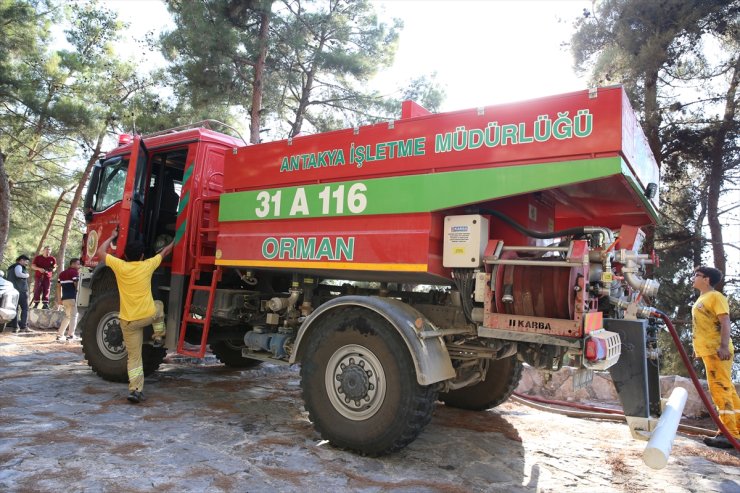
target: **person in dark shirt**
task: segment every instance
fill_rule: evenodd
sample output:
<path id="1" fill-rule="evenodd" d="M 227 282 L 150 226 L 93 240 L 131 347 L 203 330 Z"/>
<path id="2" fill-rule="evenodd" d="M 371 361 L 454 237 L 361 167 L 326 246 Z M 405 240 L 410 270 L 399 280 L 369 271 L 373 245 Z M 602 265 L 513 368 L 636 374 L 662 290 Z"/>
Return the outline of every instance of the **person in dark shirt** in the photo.
<path id="1" fill-rule="evenodd" d="M 75 334 L 77 319 L 77 308 L 76 303 L 77 289 L 77 285 L 79 278 L 79 271 L 81 264 L 79 259 L 75 258 L 70 260 L 69 268 L 61 272 L 58 277 L 57 290 L 57 305 L 64 308 L 65 316 L 60 325 L 57 336 L 57 342 L 77 341 L 81 340 Z M 65 337 L 65 331 L 69 329 L 67 334 Z"/>
<path id="2" fill-rule="evenodd" d="M 49 298 L 52 274 L 56 271 L 57 265 L 56 259 L 51 254 L 51 247 L 47 245 L 43 249 L 41 255 L 37 255 L 32 262 L 31 269 L 35 271 L 35 283 L 32 308 L 37 308 L 40 301 L 43 303 L 43 309 L 49 309 Z"/>
<path id="3" fill-rule="evenodd" d="M 27 326 L 28 311 L 29 307 L 28 300 L 28 294 L 29 290 L 28 279 L 30 276 L 27 270 L 30 260 L 28 256 L 24 255 L 17 256 L 16 262 L 8 268 L 7 280 L 13 283 L 14 287 L 19 293 L 19 297 L 16 316 L 14 320 L 7 325 L 16 333 L 23 332 L 32 332 Z"/>

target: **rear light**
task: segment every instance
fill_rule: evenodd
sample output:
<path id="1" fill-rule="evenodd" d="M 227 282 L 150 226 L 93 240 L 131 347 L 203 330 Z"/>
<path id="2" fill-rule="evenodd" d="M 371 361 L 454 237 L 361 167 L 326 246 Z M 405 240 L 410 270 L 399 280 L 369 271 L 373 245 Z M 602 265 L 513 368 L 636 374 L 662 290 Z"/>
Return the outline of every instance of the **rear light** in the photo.
<path id="1" fill-rule="evenodd" d="M 621 353 L 621 340 L 619 334 L 604 329 L 600 329 L 590 333 L 584 341 L 583 352 L 584 359 L 582 361 L 584 367 L 596 370 L 606 370 L 617 362 Z"/>
<path id="2" fill-rule="evenodd" d="M 120 134 L 118 140 L 118 142 L 119 146 L 129 144 L 132 140 L 132 136 L 129 134 Z"/>
<path id="3" fill-rule="evenodd" d="M 585 356 L 587 360 L 592 361 L 602 360 L 605 359 L 607 352 L 607 348 L 606 341 L 601 339 L 590 338 L 586 341 L 585 350 Z"/>

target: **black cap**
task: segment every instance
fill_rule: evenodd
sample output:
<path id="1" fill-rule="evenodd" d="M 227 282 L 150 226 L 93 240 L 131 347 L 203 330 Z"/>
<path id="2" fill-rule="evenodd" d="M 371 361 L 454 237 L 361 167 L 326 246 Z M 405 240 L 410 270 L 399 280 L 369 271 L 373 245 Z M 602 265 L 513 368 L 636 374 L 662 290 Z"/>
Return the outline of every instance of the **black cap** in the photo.
<path id="1" fill-rule="evenodd" d="M 30 260 L 30 258 L 28 256 L 24 255 L 19 255 L 21 256 L 17 257 L 16 261 L 26 260 Z"/>

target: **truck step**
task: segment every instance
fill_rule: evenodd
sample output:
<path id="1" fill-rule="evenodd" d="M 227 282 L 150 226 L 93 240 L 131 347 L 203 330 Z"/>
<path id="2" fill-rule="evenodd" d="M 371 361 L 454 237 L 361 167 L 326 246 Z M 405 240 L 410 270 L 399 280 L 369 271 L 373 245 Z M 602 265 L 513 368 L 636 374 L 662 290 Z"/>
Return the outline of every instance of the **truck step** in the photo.
<path id="1" fill-rule="evenodd" d="M 192 286 L 192 290 L 199 291 L 209 291 L 211 290 L 210 286 L 194 285 Z"/>

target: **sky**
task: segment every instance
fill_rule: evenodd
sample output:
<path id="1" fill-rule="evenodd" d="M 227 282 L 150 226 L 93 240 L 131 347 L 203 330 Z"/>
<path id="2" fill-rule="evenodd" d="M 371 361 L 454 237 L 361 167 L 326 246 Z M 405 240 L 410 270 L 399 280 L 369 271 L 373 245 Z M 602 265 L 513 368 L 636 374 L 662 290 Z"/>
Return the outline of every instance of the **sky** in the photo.
<path id="1" fill-rule="evenodd" d="M 484 0 L 471 1 L 413 0 L 389 0 L 374 2 L 385 15 L 402 19 L 404 23 L 395 63 L 379 80 L 405 80 L 420 74 L 437 72 L 437 77 L 446 90 L 447 96 L 441 110 L 447 111 L 532 98 L 587 88 L 586 82 L 575 75 L 572 69 L 572 58 L 566 49 L 561 48 L 561 42 L 568 41 L 572 30 L 572 22 L 583 10 L 591 5 L 590 1 L 524 1 Z"/>
<path id="2" fill-rule="evenodd" d="M 441 112 L 533 98 L 586 88 L 586 81 L 576 76 L 572 68 L 572 59 L 567 49 L 561 47 L 561 42 L 567 42 L 572 31 L 572 22 L 591 4 L 591 0 L 518 0 L 386 0 L 373 2 L 382 19 L 400 18 L 404 24 L 394 64 L 376 77 L 370 84 L 372 88 L 390 94 L 399 84 L 420 75 L 437 72 L 437 81 L 445 88 L 446 96 Z M 140 39 L 148 32 L 171 28 L 172 24 L 164 4 L 159 0 L 107 0 L 102 3 L 118 12 L 120 19 L 130 24 L 129 33 L 131 37 L 119 45 L 123 54 L 155 60 L 157 55 L 142 53 L 130 39 Z"/>

